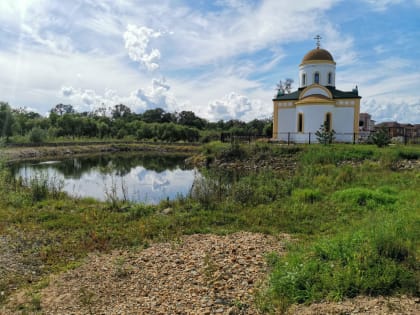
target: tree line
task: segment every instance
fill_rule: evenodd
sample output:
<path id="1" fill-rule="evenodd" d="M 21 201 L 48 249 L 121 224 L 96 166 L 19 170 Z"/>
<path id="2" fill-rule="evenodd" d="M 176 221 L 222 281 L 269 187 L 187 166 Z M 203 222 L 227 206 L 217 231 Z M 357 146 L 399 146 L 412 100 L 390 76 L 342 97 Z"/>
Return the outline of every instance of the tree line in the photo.
<path id="1" fill-rule="evenodd" d="M 197 116 L 191 111 L 185 111 L 170 113 L 160 108 L 150 109 L 140 113 L 134 113 L 127 105 L 119 104 L 109 108 L 101 107 L 91 112 L 77 112 L 72 105 L 58 104 L 51 109 L 48 116 L 42 116 L 38 113 L 22 108 L 12 108 L 8 103 L 0 102 L 0 137 L 3 141 L 22 142 L 33 142 L 56 141 L 63 139 L 80 139 L 84 138 L 103 139 L 120 139 L 146 141 L 182 142 L 206 142 L 219 137 L 221 132 L 230 132 L 236 135 L 260 135 L 271 136 L 272 130 L 272 119 L 255 119 L 247 123 L 239 120 L 234 120 L 211 122 Z"/>

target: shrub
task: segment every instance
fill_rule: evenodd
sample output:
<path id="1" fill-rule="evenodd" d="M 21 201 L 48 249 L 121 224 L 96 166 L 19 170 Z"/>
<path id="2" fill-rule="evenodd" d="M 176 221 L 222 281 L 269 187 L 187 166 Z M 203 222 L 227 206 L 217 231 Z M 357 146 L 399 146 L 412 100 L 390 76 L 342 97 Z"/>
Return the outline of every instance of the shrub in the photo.
<path id="1" fill-rule="evenodd" d="M 217 156 L 219 159 L 227 161 L 240 160 L 246 157 L 247 153 L 237 142 L 233 142 L 227 149 L 221 151 L 219 155 Z"/>
<path id="2" fill-rule="evenodd" d="M 376 147 L 383 147 L 389 145 L 391 142 L 391 137 L 390 137 L 388 132 L 386 129 L 382 128 L 371 134 L 368 141 L 376 145 L 378 146 Z"/>
<path id="3" fill-rule="evenodd" d="M 387 205 L 395 203 L 398 198 L 390 194 L 385 191 L 377 190 L 373 190 L 365 188 L 358 187 L 356 188 L 351 188 L 338 191 L 333 194 L 333 199 L 343 202 L 347 202 L 354 206 L 366 206 Z"/>
<path id="4" fill-rule="evenodd" d="M 38 127 L 34 127 L 29 134 L 29 141 L 33 143 L 40 143 L 44 142 L 47 136 L 47 133 L 42 129 Z"/>
<path id="5" fill-rule="evenodd" d="M 330 130 L 327 124 L 327 122 L 326 122 L 322 125 L 321 125 L 320 129 L 315 132 L 318 142 L 325 145 L 330 144 L 335 140 L 335 134 L 336 132 L 332 129 Z"/>
<path id="6" fill-rule="evenodd" d="M 412 160 L 416 160 L 420 158 L 420 152 L 418 151 L 406 149 L 399 149 L 397 153 L 398 158 L 403 159 Z"/>

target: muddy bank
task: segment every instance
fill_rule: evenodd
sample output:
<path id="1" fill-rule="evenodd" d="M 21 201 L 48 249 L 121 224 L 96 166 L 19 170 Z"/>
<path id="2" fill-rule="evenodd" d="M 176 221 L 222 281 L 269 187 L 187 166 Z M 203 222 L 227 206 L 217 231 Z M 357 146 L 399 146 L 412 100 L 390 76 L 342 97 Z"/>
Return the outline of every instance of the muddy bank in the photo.
<path id="1" fill-rule="evenodd" d="M 162 154 L 194 154 L 199 150 L 199 146 L 186 144 L 159 144 L 129 143 L 124 144 L 116 143 L 98 144 L 93 144 L 69 145 L 66 144 L 50 146 L 24 147 L 6 147 L 0 148 L 0 159 L 5 160 L 9 162 L 35 159 L 64 158 L 70 156 L 74 156 L 96 154 L 105 154 L 123 152 L 148 152 Z"/>

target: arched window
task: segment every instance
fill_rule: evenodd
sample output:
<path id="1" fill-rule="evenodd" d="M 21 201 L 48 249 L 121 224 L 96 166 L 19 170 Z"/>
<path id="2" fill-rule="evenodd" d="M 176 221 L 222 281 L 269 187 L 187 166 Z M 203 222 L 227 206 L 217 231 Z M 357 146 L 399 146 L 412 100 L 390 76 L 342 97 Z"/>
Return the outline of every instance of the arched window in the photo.
<path id="1" fill-rule="evenodd" d="M 328 74 L 328 84 L 331 85 L 332 83 L 332 74 L 330 71 Z"/>
<path id="2" fill-rule="evenodd" d="M 298 116 L 298 120 L 297 131 L 299 132 L 303 132 L 303 113 L 299 113 Z"/>
<path id="3" fill-rule="evenodd" d="M 331 113 L 326 113 L 325 118 L 325 120 L 324 124 L 325 122 L 326 131 L 330 132 L 332 128 L 331 129 L 332 125 L 332 120 Z"/>
<path id="4" fill-rule="evenodd" d="M 305 86 L 306 84 L 306 75 L 304 72 L 302 75 L 302 85 Z"/>
<path id="5" fill-rule="evenodd" d="M 319 84 L 320 78 L 320 76 L 318 72 L 315 72 L 314 77 L 314 83 Z"/>

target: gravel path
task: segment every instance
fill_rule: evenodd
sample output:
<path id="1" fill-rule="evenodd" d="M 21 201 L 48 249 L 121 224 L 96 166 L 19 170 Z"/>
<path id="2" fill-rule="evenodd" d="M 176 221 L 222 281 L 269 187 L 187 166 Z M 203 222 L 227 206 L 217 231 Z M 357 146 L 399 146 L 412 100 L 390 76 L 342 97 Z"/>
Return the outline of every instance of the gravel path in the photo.
<path id="1" fill-rule="evenodd" d="M 178 242 L 156 244 L 140 252 L 115 252 L 110 255 L 92 256 L 89 262 L 78 268 L 61 275 L 42 291 L 41 306 L 44 314 L 223 314 L 258 314 L 253 303 L 255 289 L 263 278 L 266 271 L 265 254 L 274 251 L 280 254 L 284 252 L 284 241 L 290 239 L 284 234 L 278 239 L 271 236 L 241 232 L 226 236 L 206 235 L 183 236 Z"/>

